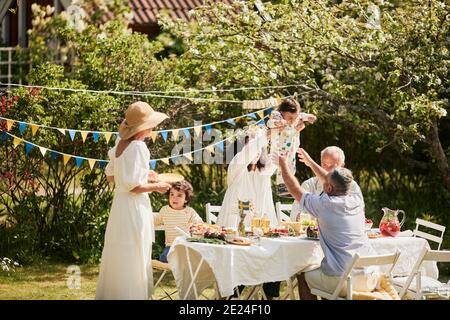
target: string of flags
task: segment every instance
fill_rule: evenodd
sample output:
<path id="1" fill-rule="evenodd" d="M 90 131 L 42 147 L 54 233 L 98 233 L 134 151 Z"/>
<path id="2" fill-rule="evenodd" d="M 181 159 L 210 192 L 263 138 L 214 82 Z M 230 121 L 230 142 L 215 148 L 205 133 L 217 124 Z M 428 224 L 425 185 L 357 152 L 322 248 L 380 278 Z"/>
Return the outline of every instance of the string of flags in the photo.
<path id="1" fill-rule="evenodd" d="M 117 136 L 118 132 L 93 131 L 89 130 L 82 130 L 62 128 L 54 127 L 45 125 L 26 122 L 12 119 L 0 116 L 0 120 L 6 121 L 6 127 L 9 132 L 17 122 L 18 124 L 19 131 L 21 135 L 30 126 L 33 137 L 40 127 L 41 128 L 56 130 L 65 136 L 68 132 L 68 135 L 73 142 L 78 132 L 84 143 L 89 135 L 92 135 L 94 142 L 97 142 L 102 135 L 108 144 L 112 136 Z M 255 112 L 249 113 L 236 117 L 197 126 L 154 131 L 153 130 L 150 137 L 154 143 L 160 134 L 166 143 L 169 132 L 171 133 L 173 140 L 177 140 L 181 131 L 185 136 L 186 138 L 190 138 L 190 130 L 192 129 L 196 135 L 199 135 L 204 128 L 209 133 L 214 125 L 224 123 L 228 123 L 234 126 L 238 120 L 246 118 L 251 118 L 256 120 L 264 118 L 264 112 L 266 112 L 270 115 L 273 107 L 271 106 L 265 109 Z"/>
<path id="2" fill-rule="evenodd" d="M 5 140 L 10 136 L 13 140 L 13 146 L 16 148 L 23 143 L 25 147 L 25 152 L 27 156 L 35 148 L 39 149 L 40 153 L 44 157 L 48 154 L 54 159 L 61 157 L 65 166 L 73 158 L 77 167 L 80 168 L 86 161 L 92 171 L 97 163 L 102 168 L 104 168 L 110 160 L 83 157 L 64 153 L 47 148 L 33 143 L 29 141 L 16 136 L 3 130 L 1 140 Z M 238 135 L 234 134 L 222 140 L 202 148 L 178 155 L 150 160 L 149 164 L 152 169 L 156 169 L 157 162 L 162 162 L 170 166 L 170 159 L 174 163 L 175 159 L 187 158 L 191 162 L 193 159 L 193 155 L 198 152 L 205 150 L 211 153 L 216 153 L 217 148 L 220 152 L 224 151 L 225 142 L 232 139 Z M 263 124 L 265 119 L 270 115 L 267 115 L 258 121 L 255 125 Z"/>

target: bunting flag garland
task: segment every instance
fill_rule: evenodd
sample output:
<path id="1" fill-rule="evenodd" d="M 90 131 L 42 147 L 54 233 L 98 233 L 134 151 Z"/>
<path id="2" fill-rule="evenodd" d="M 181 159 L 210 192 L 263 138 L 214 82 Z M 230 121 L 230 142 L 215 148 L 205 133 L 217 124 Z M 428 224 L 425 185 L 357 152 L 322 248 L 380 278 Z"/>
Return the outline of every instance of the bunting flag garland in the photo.
<path id="1" fill-rule="evenodd" d="M 15 122 L 19 123 L 19 130 L 22 135 L 28 126 L 31 128 L 33 137 L 35 135 L 39 128 L 43 128 L 55 130 L 66 136 L 66 131 L 68 132 L 71 140 L 74 141 L 77 132 L 79 132 L 84 142 L 86 141 L 88 135 L 91 133 L 95 142 L 98 142 L 99 136 L 103 135 L 107 143 L 109 142 L 112 135 L 118 135 L 118 132 L 102 132 L 97 130 L 93 131 L 61 128 L 31 123 L 0 117 L 0 120 L 5 120 L 7 129 L 9 132 L 13 127 Z M 249 113 L 236 117 L 196 126 L 163 130 L 157 131 L 152 131 L 151 137 L 154 143 L 159 132 L 166 142 L 167 141 L 168 133 L 171 132 L 174 139 L 177 139 L 180 131 L 183 131 L 185 137 L 189 139 L 191 135 L 189 131 L 190 129 L 194 130 L 195 135 L 199 136 L 203 128 L 207 133 L 211 132 L 213 125 L 224 123 L 228 123 L 234 126 L 240 120 L 249 117 L 254 119 L 258 119 L 255 113 Z M 270 115 L 272 107 L 269 107 L 264 110 L 257 111 L 257 114 L 262 118 L 266 110 Z"/>
<path id="2" fill-rule="evenodd" d="M 60 154 L 62 157 L 64 165 L 67 165 L 71 158 L 74 158 L 77 167 L 81 168 L 86 159 L 91 170 L 95 169 L 95 164 L 98 163 L 100 168 L 104 168 L 110 160 L 97 159 L 82 157 L 59 152 L 42 146 L 37 145 L 14 135 L 4 130 L 1 135 L 3 141 L 12 137 L 14 149 L 23 142 L 25 145 L 25 152 L 28 156 L 34 147 L 39 149 L 42 156 L 45 157 L 48 153 L 52 159 L 56 159 Z M 237 134 L 233 134 L 220 141 L 214 143 L 210 145 L 183 154 L 151 160 L 149 164 L 152 169 L 155 169 L 159 160 L 167 165 L 170 165 L 170 159 L 174 164 L 178 164 L 174 160 L 185 158 L 193 162 L 193 155 L 196 155 L 203 150 L 205 150 L 211 153 L 216 153 L 216 146 L 220 153 L 224 151 L 226 141 L 232 141 L 236 138 Z M 184 129 L 184 134 L 190 136 L 189 130 Z M 265 122 L 263 120 L 269 117 L 267 116 L 259 121 Z M 98 135 L 97 136 L 93 139 L 98 139 Z M 73 130 L 73 135 L 76 133 Z M 101 134 L 97 132 L 95 134 Z M 156 131 L 155 133 L 155 139 L 156 137 Z"/>

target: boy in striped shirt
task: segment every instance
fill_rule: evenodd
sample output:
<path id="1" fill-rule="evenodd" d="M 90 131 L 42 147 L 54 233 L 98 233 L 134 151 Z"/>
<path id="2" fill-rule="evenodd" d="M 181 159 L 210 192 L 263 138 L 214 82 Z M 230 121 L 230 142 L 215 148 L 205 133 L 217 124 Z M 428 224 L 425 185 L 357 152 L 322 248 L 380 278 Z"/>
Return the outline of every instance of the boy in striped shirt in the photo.
<path id="1" fill-rule="evenodd" d="M 188 206 L 193 197 L 193 187 L 188 181 L 181 181 L 173 184 L 168 193 L 169 197 L 169 204 L 161 208 L 159 212 L 154 215 L 155 226 L 164 225 L 165 235 L 165 247 L 159 258 L 160 261 L 167 263 L 167 255 L 170 249 L 171 244 L 179 235 L 174 227 L 178 227 L 188 233 L 190 225 L 194 223 L 199 223 L 203 222 L 201 218 L 194 209 Z"/>

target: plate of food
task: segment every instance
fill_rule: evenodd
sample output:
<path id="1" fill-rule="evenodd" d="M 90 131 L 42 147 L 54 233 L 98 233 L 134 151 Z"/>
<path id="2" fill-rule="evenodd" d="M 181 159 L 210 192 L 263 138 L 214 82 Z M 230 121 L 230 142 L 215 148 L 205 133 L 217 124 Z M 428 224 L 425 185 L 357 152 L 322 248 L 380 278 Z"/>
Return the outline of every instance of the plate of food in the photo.
<path id="1" fill-rule="evenodd" d="M 238 238 L 234 238 L 234 239 L 227 240 L 227 243 L 235 245 L 245 246 L 249 246 L 253 243 L 245 239 Z"/>

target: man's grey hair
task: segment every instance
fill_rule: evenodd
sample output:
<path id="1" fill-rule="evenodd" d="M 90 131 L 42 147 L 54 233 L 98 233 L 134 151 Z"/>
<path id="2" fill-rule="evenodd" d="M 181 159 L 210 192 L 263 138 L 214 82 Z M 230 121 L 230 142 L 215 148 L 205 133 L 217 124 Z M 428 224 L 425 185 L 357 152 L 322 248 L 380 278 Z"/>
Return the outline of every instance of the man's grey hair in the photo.
<path id="1" fill-rule="evenodd" d="M 346 194 L 349 192 L 353 178 L 351 171 L 345 168 L 338 167 L 333 170 L 330 175 L 330 181 L 334 188 L 335 193 L 338 194 Z"/>
<path id="2" fill-rule="evenodd" d="M 345 164 L 345 156 L 344 151 L 340 148 L 336 146 L 329 146 L 327 147 L 321 151 L 321 158 L 326 154 L 333 155 L 337 155 L 339 163 L 337 164 L 341 166 Z"/>

